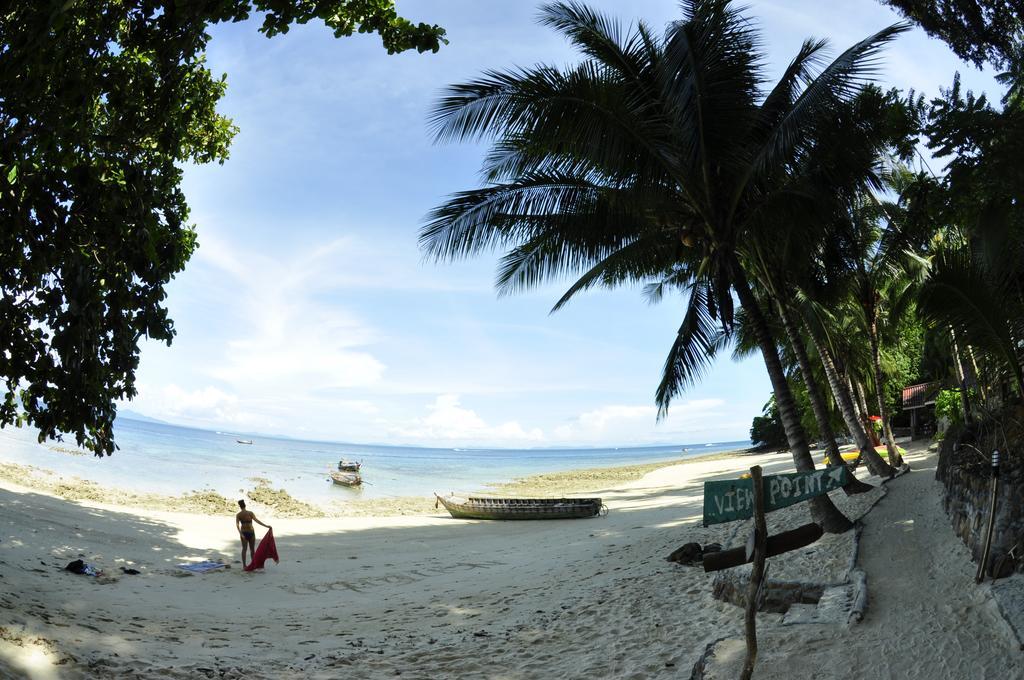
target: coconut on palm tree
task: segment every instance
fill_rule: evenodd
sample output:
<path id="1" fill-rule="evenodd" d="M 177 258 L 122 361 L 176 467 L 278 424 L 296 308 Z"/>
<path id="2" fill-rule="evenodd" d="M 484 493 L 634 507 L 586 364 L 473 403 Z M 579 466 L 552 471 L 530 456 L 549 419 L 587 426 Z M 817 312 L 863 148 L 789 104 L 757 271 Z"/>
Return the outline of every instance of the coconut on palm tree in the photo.
<path id="1" fill-rule="evenodd" d="M 726 0 L 684 1 L 682 17 L 659 36 L 642 22 L 629 29 L 575 2 L 544 5 L 540 22 L 561 31 L 585 56 L 573 67 L 538 66 L 487 72 L 479 79 L 449 88 L 432 116 L 439 140 L 489 139 L 492 147 L 484 162 L 485 186 L 457 194 L 432 212 L 420 238 L 425 251 L 439 259 L 460 258 L 496 248 L 506 250 L 498 273 L 498 289 L 508 293 L 569 272 L 579 277 L 555 307 L 587 288 L 639 283 L 666 276 L 690 292 L 682 323 L 656 396 L 663 413 L 674 397 L 710 366 L 717 328 L 732 328 L 735 295 L 755 330 L 797 470 L 814 469 L 806 438 L 763 308 L 752 291 L 742 245 L 779 222 L 779 213 L 814 204 L 816 197 L 789 190 L 798 183 L 792 174 L 835 105 L 858 95 L 877 67 L 879 50 L 906 27 L 891 26 L 849 48 L 821 69 L 826 42 L 807 40 L 774 86 L 768 89 L 757 30 Z M 843 531 L 851 525 L 825 495 L 811 502 L 811 514 L 828 531 Z"/>

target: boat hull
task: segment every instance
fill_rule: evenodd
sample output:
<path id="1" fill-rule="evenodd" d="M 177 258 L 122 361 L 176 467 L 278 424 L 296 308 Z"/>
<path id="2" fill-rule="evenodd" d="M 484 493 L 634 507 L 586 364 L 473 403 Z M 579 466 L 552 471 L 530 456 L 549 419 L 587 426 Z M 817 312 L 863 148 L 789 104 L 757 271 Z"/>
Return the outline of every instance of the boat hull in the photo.
<path id="1" fill-rule="evenodd" d="M 507 520 L 577 519 L 593 517 L 599 514 L 604 506 L 599 498 L 577 499 L 510 499 L 475 497 L 464 499 L 452 497 L 442 497 L 435 494 L 438 501 L 445 506 L 454 519 Z"/>
<path id="2" fill-rule="evenodd" d="M 362 480 L 360 475 L 353 473 L 344 473 L 332 472 L 330 476 L 333 484 L 352 487 L 361 485 Z"/>

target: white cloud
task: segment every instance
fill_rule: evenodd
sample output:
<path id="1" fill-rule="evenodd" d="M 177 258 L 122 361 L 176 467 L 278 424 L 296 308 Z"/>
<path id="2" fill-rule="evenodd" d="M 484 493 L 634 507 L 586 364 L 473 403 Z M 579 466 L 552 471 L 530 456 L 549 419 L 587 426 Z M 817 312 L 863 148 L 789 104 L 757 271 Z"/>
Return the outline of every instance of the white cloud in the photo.
<path id="1" fill-rule="evenodd" d="M 172 383 L 155 390 L 145 385 L 139 385 L 137 398 L 124 406 L 161 418 L 176 420 L 206 423 L 221 423 L 237 425 L 251 425 L 257 423 L 258 419 L 241 409 L 237 397 L 212 386 L 191 390 L 184 389 Z"/>
<path id="2" fill-rule="evenodd" d="M 271 258 L 250 252 L 240 259 L 236 250 L 208 234 L 198 252 L 201 259 L 233 277 L 236 307 L 242 312 L 238 320 L 237 336 L 226 344 L 223 356 L 209 370 L 209 374 L 248 395 L 266 396 L 295 391 L 297 386 L 305 393 L 330 388 L 366 386 L 378 383 L 385 369 L 385 365 L 363 347 L 375 340 L 375 331 L 344 308 L 319 299 L 337 290 L 334 273 L 338 268 L 337 255 L 348 247 L 346 239 L 337 239 L 292 257 Z"/>
<path id="3" fill-rule="evenodd" d="M 587 411 L 561 425 L 553 426 L 549 431 L 537 426 L 525 425 L 515 420 L 497 424 L 489 423 L 475 411 L 462 404 L 459 394 L 442 394 L 428 405 L 426 415 L 389 428 L 389 440 L 400 443 L 413 442 L 452 446 L 554 446 L 648 445 L 658 443 L 686 443 L 715 439 L 715 434 L 742 427 L 728 410 L 723 399 L 695 399 L 675 405 L 667 418 L 659 423 L 656 419 L 657 412 L 655 406 L 610 404 Z"/>
<path id="4" fill-rule="evenodd" d="M 683 443 L 696 440 L 713 431 L 722 429 L 723 421 L 729 415 L 722 410 L 726 403 L 721 399 L 696 399 L 674 405 L 665 419 L 658 423 L 656 407 L 648 405 L 607 405 L 583 413 L 568 423 L 555 427 L 552 438 L 556 441 L 568 444 L 593 444 L 616 443 L 641 445 L 646 443 L 665 442 Z"/>
<path id="5" fill-rule="evenodd" d="M 375 404 L 366 400 L 341 400 L 334 403 L 337 408 L 342 409 L 346 409 L 362 415 L 375 415 L 380 413 L 380 408 Z"/>
<path id="6" fill-rule="evenodd" d="M 496 425 L 490 425 L 474 411 L 461 406 L 459 395 L 447 394 L 438 396 L 428 408 L 429 414 L 392 430 L 392 437 L 400 440 L 432 442 L 436 444 L 467 445 L 518 445 L 543 442 L 543 432 L 538 428 L 527 429 L 514 420 Z"/>

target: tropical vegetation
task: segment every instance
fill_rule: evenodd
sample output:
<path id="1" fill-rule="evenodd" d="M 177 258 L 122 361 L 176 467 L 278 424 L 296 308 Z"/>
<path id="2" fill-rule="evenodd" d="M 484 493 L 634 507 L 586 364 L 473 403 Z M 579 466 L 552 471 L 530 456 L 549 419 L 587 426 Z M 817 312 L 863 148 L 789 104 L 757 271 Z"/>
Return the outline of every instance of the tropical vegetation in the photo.
<path id="1" fill-rule="evenodd" d="M 421 233 L 421 245 L 433 258 L 448 260 L 500 249 L 498 289 L 511 293 L 569 274 L 575 279 L 553 308 L 594 287 L 641 286 L 648 300 L 686 299 L 654 397 L 661 415 L 725 353 L 761 356 L 774 389 L 770 405 L 751 430 L 759 442 L 786 442 L 798 470 L 811 469 L 810 440 L 821 443 L 831 464 L 842 464 L 837 441 L 848 435 L 871 473 L 890 476 L 901 462 L 893 440 L 902 419 L 901 388 L 914 383 L 938 383 L 943 413 L 965 426 L 999 417 L 1024 400 L 1024 90 L 1024 24 L 1019 0 L 884 0 L 909 22 L 883 28 L 827 60 L 827 41 L 808 38 L 777 77 L 769 80 L 761 35 L 741 8 L 728 0 L 686 0 L 679 19 L 660 32 L 642 22 L 626 26 L 575 1 L 543 6 L 539 21 L 567 37 L 580 54 L 579 64 L 491 71 L 448 90 L 431 116 L 438 141 L 487 140 L 482 186 L 456 194 L 433 211 Z M 0 425 L 32 423 L 44 438 L 66 433 L 99 454 L 112 452 L 115 401 L 132 397 L 141 337 L 171 342 L 175 331 L 164 304 L 165 286 L 185 265 L 197 244 L 180 184 L 182 164 L 224 161 L 236 127 L 216 110 L 226 86 L 202 61 L 210 26 L 259 14 L 267 37 L 317 19 L 339 36 L 377 32 L 388 52 L 437 50 L 445 41 L 444 29 L 401 19 L 391 1 L 157 3 L 113 0 L 87 3 L 11 2 L 0 15 L 0 340 L 2 344 Z M 884 91 L 875 83 L 885 48 L 914 22 L 972 65 L 997 70 L 1002 93 L 976 94 L 964 89 L 956 73 L 939 93 Z M 850 526 L 825 497 L 812 504 L 814 516 L 833 532 Z M 887 456 L 875 452 L 876 422 Z"/>
<path id="2" fill-rule="evenodd" d="M 114 451 L 115 401 L 132 398 L 143 336 L 170 343 L 175 331 L 164 303 L 166 284 L 182 269 L 198 245 L 181 185 L 182 165 L 225 161 L 236 127 L 216 109 L 226 89 L 226 76 L 216 77 L 204 63 L 211 25 L 245 20 L 254 12 L 263 16 L 260 31 L 269 37 L 288 31 L 290 26 L 319 19 L 339 38 L 357 32 L 378 34 L 388 52 L 437 50 L 445 39 L 441 27 L 412 23 L 397 14 L 392 0 L 333 0 L 322 2 L 227 0 L 215 2 L 152 2 L 148 0 L 100 0 L 81 2 L 14 0 L 0 10 L 0 336 L 0 426 L 30 424 L 38 428 L 40 441 L 67 433 L 98 455 Z"/>
<path id="3" fill-rule="evenodd" d="M 759 443 L 776 442 L 780 428 L 798 470 L 812 469 L 809 434 L 823 444 L 830 464 L 842 465 L 837 439 L 849 434 L 872 474 L 889 476 L 903 463 L 894 440 L 902 387 L 917 382 L 941 382 L 967 400 L 972 385 L 990 407 L 1024 397 L 1021 192 L 1024 116 L 1018 91 L 1019 55 L 1020 19 L 1001 11 L 990 14 L 992 26 L 959 31 L 946 3 L 891 2 L 966 57 L 999 65 L 1007 89 L 1001 108 L 954 85 L 929 102 L 914 92 L 883 91 L 873 83 L 886 46 L 910 26 L 891 25 L 825 60 L 826 41 L 807 39 L 775 82 L 767 79 L 761 37 L 739 7 L 727 0 L 691 0 L 682 4 L 682 17 L 660 34 L 642 22 L 626 26 L 577 2 L 544 5 L 539 22 L 562 33 L 579 51 L 582 61 L 570 67 L 539 66 L 497 71 L 449 88 L 431 116 L 437 142 L 487 140 L 491 149 L 483 165 L 484 186 L 455 194 L 431 213 L 420 237 L 426 253 L 443 261 L 501 250 L 497 287 L 511 293 L 571 274 L 575 280 L 553 308 L 594 287 L 641 286 L 651 301 L 680 290 L 687 300 L 654 397 L 662 413 L 731 346 L 734 355 L 761 354 L 774 394 L 750 431 Z M 850 524 L 826 497 L 811 505 L 812 516 L 829 531 L 844 531 Z M 923 140 L 932 156 L 948 161 L 943 175 L 933 173 L 920 145 Z M 888 460 L 876 453 L 875 423 L 879 423 Z"/>

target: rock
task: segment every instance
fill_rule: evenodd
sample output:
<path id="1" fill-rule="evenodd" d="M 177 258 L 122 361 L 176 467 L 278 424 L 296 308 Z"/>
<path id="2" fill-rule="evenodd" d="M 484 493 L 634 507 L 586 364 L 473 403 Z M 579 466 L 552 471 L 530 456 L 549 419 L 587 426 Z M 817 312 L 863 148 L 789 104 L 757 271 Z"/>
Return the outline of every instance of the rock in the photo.
<path id="1" fill-rule="evenodd" d="M 698 542 L 692 542 L 685 544 L 671 553 L 667 558 L 667 561 L 676 562 L 683 565 L 694 566 L 701 564 L 703 557 L 703 550 Z"/>

